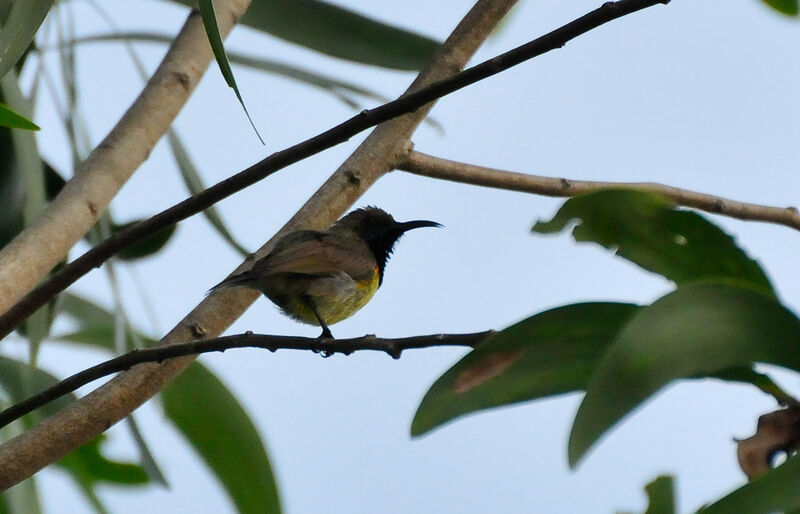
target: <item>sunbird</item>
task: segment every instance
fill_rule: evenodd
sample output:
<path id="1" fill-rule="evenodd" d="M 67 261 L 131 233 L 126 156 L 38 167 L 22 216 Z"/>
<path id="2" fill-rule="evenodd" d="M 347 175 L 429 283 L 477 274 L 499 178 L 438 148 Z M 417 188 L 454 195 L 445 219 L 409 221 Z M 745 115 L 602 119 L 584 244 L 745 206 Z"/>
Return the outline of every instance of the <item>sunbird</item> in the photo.
<path id="1" fill-rule="evenodd" d="M 383 282 L 385 267 L 397 241 L 407 231 L 423 227 L 442 227 L 439 223 L 426 220 L 398 222 L 388 213 L 378 207 L 370 206 L 352 211 L 338 221 L 326 231 L 300 230 L 292 232 L 280 238 L 271 252 L 254 263 L 250 270 L 230 277 L 213 287 L 209 292 L 228 287 L 243 286 L 258 290 L 280 308 L 284 314 L 300 322 L 322 327 L 320 338 L 334 338 L 328 326 L 350 317 L 369 301 Z"/>

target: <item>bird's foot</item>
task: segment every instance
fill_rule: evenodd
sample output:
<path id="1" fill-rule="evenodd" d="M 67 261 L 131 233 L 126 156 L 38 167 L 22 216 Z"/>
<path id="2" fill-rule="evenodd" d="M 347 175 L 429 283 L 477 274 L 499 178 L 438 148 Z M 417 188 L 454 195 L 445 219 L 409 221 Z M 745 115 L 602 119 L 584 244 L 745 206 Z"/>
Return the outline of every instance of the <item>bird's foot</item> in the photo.
<path id="1" fill-rule="evenodd" d="M 322 333 L 318 336 L 317 340 L 324 344 L 328 340 L 333 340 L 335 339 L 328 327 L 324 327 Z M 329 350 L 321 349 L 320 351 L 321 355 L 325 358 L 332 356 L 336 352 Z"/>

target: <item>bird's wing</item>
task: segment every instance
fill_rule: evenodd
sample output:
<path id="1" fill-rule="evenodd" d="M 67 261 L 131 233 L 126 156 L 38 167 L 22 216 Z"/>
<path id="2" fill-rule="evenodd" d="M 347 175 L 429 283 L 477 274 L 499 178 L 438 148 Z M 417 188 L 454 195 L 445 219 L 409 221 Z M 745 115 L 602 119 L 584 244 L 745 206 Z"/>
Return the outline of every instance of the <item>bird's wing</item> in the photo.
<path id="1" fill-rule="evenodd" d="M 294 273 L 310 275 L 329 275 L 343 272 L 357 280 L 371 277 L 376 265 L 375 258 L 365 242 L 349 237 L 325 232 L 309 231 L 300 231 L 288 235 L 282 239 L 270 253 L 255 264 L 250 273 L 256 275 L 264 276 L 282 273 Z"/>

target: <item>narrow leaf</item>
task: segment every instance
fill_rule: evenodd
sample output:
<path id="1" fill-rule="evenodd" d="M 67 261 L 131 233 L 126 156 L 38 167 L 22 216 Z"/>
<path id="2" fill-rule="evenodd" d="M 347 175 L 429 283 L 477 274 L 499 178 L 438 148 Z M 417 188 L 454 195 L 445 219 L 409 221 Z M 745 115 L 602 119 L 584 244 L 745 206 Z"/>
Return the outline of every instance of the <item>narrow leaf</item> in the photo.
<path id="1" fill-rule="evenodd" d="M 232 88 L 252 127 L 262 144 L 264 143 L 248 112 L 236 82 L 225 51 L 222 39 L 220 35 L 213 5 L 213 0 L 199 0 L 198 4 L 208 39 L 218 65 L 223 76 L 228 86 Z"/>
<path id="2" fill-rule="evenodd" d="M 3 207 L 3 214 L 0 218 L 0 249 L 8 244 L 24 227 L 23 217 L 24 191 L 21 183 L 22 179 L 17 168 L 13 142 L 10 129 L 0 127 L 0 203 Z"/>
<path id="3" fill-rule="evenodd" d="M 42 514 L 42 510 L 39 497 L 38 486 L 35 476 L 32 476 L 13 486 L 2 493 L 3 503 L 7 505 L 6 510 L 13 514 L 19 513 L 30 514 Z"/>
<path id="4" fill-rule="evenodd" d="M 773 299 L 747 287 L 716 283 L 702 283 L 680 287 L 634 315 L 603 358 L 588 385 L 586 395 L 578 411 L 569 440 L 569 461 L 573 467 L 608 430 L 663 387 L 676 379 L 709 376 L 731 368 L 748 367 L 757 362 L 773 364 L 800 371 L 800 322 L 795 315 Z"/>
<path id="5" fill-rule="evenodd" d="M 116 256 L 120 259 L 130 261 L 145 258 L 153 255 L 159 251 L 164 247 L 174 234 L 177 226 L 175 225 L 170 225 L 155 232 L 138 242 L 120 251 Z M 136 220 L 120 225 L 113 224 L 111 228 L 112 234 L 119 232 L 137 223 L 142 220 Z"/>
<path id="6" fill-rule="evenodd" d="M 4 126 L 6 127 L 37 131 L 41 128 L 23 116 L 17 113 L 4 104 L 0 103 L 0 126 Z"/>
<path id="7" fill-rule="evenodd" d="M 115 320 L 114 315 L 97 304 L 79 296 L 69 293 L 63 293 L 61 297 L 59 309 L 79 324 L 76 331 L 56 335 L 50 338 L 57 341 L 65 341 L 89 345 L 112 352 L 114 351 L 114 340 Z M 156 341 L 133 330 L 129 329 L 127 333 L 126 345 L 130 348 L 137 347 L 137 340 L 145 346 L 150 346 Z"/>
<path id="8" fill-rule="evenodd" d="M 114 314 L 94 303 L 71 293 L 64 293 L 61 298 L 60 310 L 77 322 L 79 330 L 69 334 L 60 335 L 52 339 L 87 344 L 111 352 L 115 351 L 115 338 L 118 337 Z M 168 485 L 163 473 L 155 459 L 138 427 L 133 415 L 127 417 L 125 421 L 131 433 L 140 455 L 140 464 L 151 481 L 164 486 Z M 137 342 L 148 345 L 153 344 L 153 340 L 137 333 L 126 323 L 124 327 L 126 340 L 124 345 L 128 348 L 138 347 Z M 91 487 L 86 493 L 91 494 Z"/>
<path id="9" fill-rule="evenodd" d="M 214 374 L 198 363 L 193 363 L 164 390 L 161 396 L 162 405 L 166 414 L 203 459 L 221 482 L 236 506 L 238 513 L 277 513 L 281 511 L 277 488 L 266 451 L 256 428 L 237 399 Z"/>
<path id="10" fill-rule="evenodd" d="M 679 285 L 688 282 L 721 278 L 730 278 L 746 282 L 774 295 L 771 284 L 760 266 L 736 245 L 733 238 L 695 212 L 677 209 L 668 200 L 653 194 L 627 190 L 606 190 L 573 198 L 564 203 L 552 220 L 535 224 L 533 231 L 545 234 L 562 231 L 573 222 L 577 223 L 572 232 L 574 239 L 580 242 L 590 241 L 615 250 L 616 254 L 652 272 L 660 274 Z"/>
<path id="11" fill-rule="evenodd" d="M 636 305 L 617 303 L 586 303 L 564 306 L 535 315 L 496 334 L 462 359 L 436 381 L 426 394 L 417 411 L 411 426 L 411 435 L 417 436 L 463 415 L 480 410 L 584 389 L 596 365 L 623 325 L 637 310 Z"/>
<path id="12" fill-rule="evenodd" d="M 19 174 L 24 192 L 24 200 L 22 208 L 23 222 L 26 227 L 35 221 L 43 210 L 46 202 L 45 173 L 34 133 L 28 130 L 12 129 L 11 134 L 14 150 L 14 163 Z M 23 332 L 29 343 L 30 361 L 35 363 L 40 343 L 48 335 L 52 319 L 50 305 L 46 305 L 37 311 L 24 322 Z M 15 70 L 8 70 L 0 80 L 0 86 L 3 98 L 10 107 L 30 117 L 33 110 L 32 102 L 21 91 Z M 13 10 L 17 7 L 15 2 L 11 15 L 13 18 Z"/>
<path id="13" fill-rule="evenodd" d="M 38 29 L 54 3 L 54 0 L 27 0 L 13 2 L 10 12 L 0 34 L 0 78 L 6 75 L 20 59 L 32 41 Z"/>
<path id="14" fill-rule="evenodd" d="M 185 184 L 192 195 L 195 195 L 207 188 L 182 142 L 175 131 L 170 129 L 167 134 L 171 151 L 180 171 Z M 228 229 L 215 207 L 211 206 L 203 211 L 203 214 L 220 235 L 237 251 L 245 257 L 250 253 L 236 240 Z"/>
<path id="15" fill-rule="evenodd" d="M 797 493 L 797 485 L 800 480 L 800 456 L 794 455 L 781 465 L 757 479 L 741 487 L 709 506 L 700 510 L 701 514 L 767 514 L 779 512 L 797 511 L 800 507 L 800 497 Z"/>
<path id="16" fill-rule="evenodd" d="M 383 102 L 388 100 L 385 96 L 365 87 L 346 81 L 341 80 L 300 67 L 272 60 L 230 51 L 226 52 L 229 62 L 268 73 L 274 74 L 318 88 L 333 95 L 346 104 L 353 107 L 359 105 L 351 95 L 357 95 Z M 77 38 L 66 43 L 71 45 L 95 42 L 147 42 L 171 44 L 174 38 L 168 35 L 148 32 L 116 32 L 112 34 L 98 34 Z"/>
<path id="17" fill-rule="evenodd" d="M 252 3 L 241 20 L 241 24 L 331 56 L 366 64 L 401 70 L 418 70 L 425 66 L 441 43 L 427 37 L 380 22 L 346 9 L 318 0 L 260 0 Z M 173 0 L 192 8 L 195 4 L 195 0 Z"/>
<path id="18" fill-rule="evenodd" d="M 114 320 L 113 314 L 97 304 L 77 295 L 70 293 L 65 293 L 62 297 L 60 309 L 68 314 L 75 320 L 79 322 L 79 326 L 83 327 L 95 325 L 106 326 L 113 328 Z"/>

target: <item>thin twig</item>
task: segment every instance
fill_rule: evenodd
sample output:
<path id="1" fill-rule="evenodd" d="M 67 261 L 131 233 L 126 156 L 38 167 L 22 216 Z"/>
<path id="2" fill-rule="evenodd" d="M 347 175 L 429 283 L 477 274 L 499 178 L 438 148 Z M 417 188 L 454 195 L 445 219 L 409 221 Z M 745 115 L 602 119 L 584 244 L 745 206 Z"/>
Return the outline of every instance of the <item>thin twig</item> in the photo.
<path id="1" fill-rule="evenodd" d="M 0 338 L 4 337 L 20 323 L 56 295 L 87 273 L 121 250 L 168 226 L 172 225 L 197 213 L 281 169 L 349 139 L 363 130 L 406 113 L 411 112 L 432 101 L 552 50 L 563 47 L 568 41 L 612 20 L 657 4 L 666 4 L 670 0 L 622 0 L 618 2 L 607 2 L 597 9 L 539 38 L 475 66 L 373 109 L 364 111 L 341 124 L 305 141 L 273 154 L 252 166 L 150 218 L 116 234 L 78 258 L 31 292 L 0 317 Z"/>
<path id="2" fill-rule="evenodd" d="M 43 406 L 100 378 L 129 369 L 138 364 L 149 362 L 162 362 L 168 359 L 213 352 L 223 352 L 230 349 L 245 348 L 261 348 L 274 352 L 281 349 L 304 350 L 322 354 L 327 357 L 337 353 L 349 355 L 356 351 L 367 350 L 383 352 L 398 360 L 404 350 L 434 347 L 474 347 L 495 332 L 489 330 L 484 332 L 463 334 L 440 334 L 391 339 L 381 338 L 371 335 L 348 339 L 325 339 L 254 334 L 250 333 L 135 350 L 83 370 L 61 381 L 45 390 L 11 406 L 0 412 L 0 428 Z"/>
<path id="3" fill-rule="evenodd" d="M 420 175 L 464 183 L 502 189 L 556 197 L 569 197 L 606 189 L 629 189 L 660 194 L 673 200 L 676 204 L 738 219 L 777 223 L 800 231 L 800 213 L 796 207 L 776 207 L 742 202 L 722 197 L 656 183 L 644 182 L 613 182 L 574 180 L 564 178 L 533 175 L 491 168 L 453 161 L 418 152 L 413 150 L 398 164 L 397 169 Z"/>

